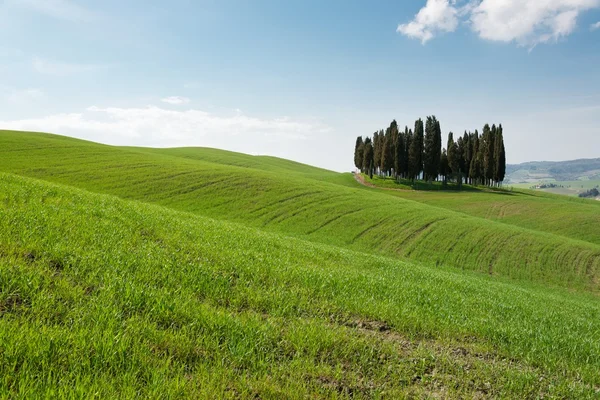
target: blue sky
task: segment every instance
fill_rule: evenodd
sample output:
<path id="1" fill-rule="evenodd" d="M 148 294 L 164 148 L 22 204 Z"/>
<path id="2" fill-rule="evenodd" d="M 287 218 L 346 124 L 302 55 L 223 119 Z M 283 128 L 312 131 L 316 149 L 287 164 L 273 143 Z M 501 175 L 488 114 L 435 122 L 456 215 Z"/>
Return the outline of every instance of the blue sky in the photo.
<path id="1" fill-rule="evenodd" d="M 0 11 L 0 128 L 46 131 L 112 144 L 154 146 L 209 146 L 255 154 L 275 155 L 341 171 L 352 169 L 352 154 L 356 135 L 369 135 L 396 119 L 402 127 L 433 113 L 440 119 L 444 133 L 480 129 L 486 123 L 503 123 L 509 162 L 600 157 L 600 26 L 600 0 L 425 0 L 368 2 L 364 1 L 149 1 L 3 0 Z"/>

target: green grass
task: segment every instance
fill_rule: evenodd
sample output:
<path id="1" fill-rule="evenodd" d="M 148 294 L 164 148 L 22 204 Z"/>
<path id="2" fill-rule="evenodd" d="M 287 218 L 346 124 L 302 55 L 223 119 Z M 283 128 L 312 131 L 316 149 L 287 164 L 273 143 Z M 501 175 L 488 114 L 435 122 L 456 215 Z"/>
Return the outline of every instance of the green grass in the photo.
<path id="1" fill-rule="evenodd" d="M 367 174 L 361 174 L 362 178 L 368 184 L 379 188 L 399 190 L 424 191 L 456 191 L 460 190 L 467 191 L 474 190 L 479 191 L 483 189 L 468 185 L 462 185 L 460 188 L 458 184 L 452 182 L 448 182 L 444 184 L 440 181 L 435 181 L 429 182 L 418 180 L 413 181 L 406 179 L 396 179 L 393 177 L 373 175 L 372 179 Z"/>
<path id="2" fill-rule="evenodd" d="M 144 203 L 125 200 L 7 174 L 0 174 L 0 397 L 195 398 L 401 398 L 406 397 L 597 398 L 600 388 L 600 302 L 595 296 L 475 274 L 451 268 L 438 269 L 275 234 Z"/>
<path id="3" fill-rule="evenodd" d="M 464 185 L 465 190 L 459 191 L 452 190 L 444 191 L 427 190 L 393 191 L 380 191 L 392 196 L 411 200 L 438 207 L 460 212 L 468 215 L 534 230 L 546 232 L 600 244 L 600 203 L 584 199 L 570 198 L 537 191 L 510 188 L 500 189 L 489 189 Z M 371 183 L 383 189 L 395 187 L 392 179 L 374 179 Z"/>
<path id="4" fill-rule="evenodd" d="M 510 185 L 516 188 L 529 189 L 539 184 L 550 182 L 563 187 L 540 189 L 534 189 L 537 191 L 572 196 L 577 196 L 581 193 L 593 188 L 600 187 L 600 180 L 594 180 L 584 179 L 586 180 L 566 181 L 562 181 L 550 180 L 543 182 L 542 181 L 538 182 L 522 184 L 518 184 Z"/>
<path id="5" fill-rule="evenodd" d="M 452 267 L 505 277 L 597 292 L 599 288 L 600 254 L 600 234 L 594 220 L 598 219 L 598 208 L 580 203 L 557 203 L 555 199 L 536 198 L 532 206 L 543 210 L 556 208 L 571 214 L 570 221 L 560 216 L 548 223 L 541 217 L 539 231 L 497 222 L 450 210 L 461 203 L 460 193 L 432 205 L 424 204 L 428 201 L 398 197 L 404 193 L 334 184 L 326 180 L 354 179 L 348 174 L 339 174 L 307 167 L 294 174 L 271 168 L 259 169 L 229 165 L 244 157 L 236 154 L 233 161 L 223 152 L 220 163 L 204 161 L 200 157 L 177 156 L 178 150 L 162 151 L 109 147 L 52 135 L 4 132 L 0 137 L 2 152 L 0 170 L 74 186 L 95 192 L 112 194 L 123 198 L 153 203 L 178 210 L 240 223 L 264 230 L 312 241 L 376 254 L 399 257 L 438 267 Z M 485 193 L 485 197 L 471 198 L 478 204 L 469 212 L 474 214 L 491 208 L 493 195 L 496 201 L 505 201 L 505 194 Z M 310 179 L 307 175 L 320 175 L 321 179 Z M 570 232 L 561 232 L 562 226 L 569 226 Z M 446 193 L 436 193 L 439 199 Z"/>

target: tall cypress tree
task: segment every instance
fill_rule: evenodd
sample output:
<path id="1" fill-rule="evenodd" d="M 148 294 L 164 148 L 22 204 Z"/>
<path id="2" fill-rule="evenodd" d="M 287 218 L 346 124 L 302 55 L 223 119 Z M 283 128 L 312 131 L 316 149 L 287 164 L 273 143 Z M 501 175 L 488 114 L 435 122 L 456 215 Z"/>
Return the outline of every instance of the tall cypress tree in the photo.
<path id="1" fill-rule="evenodd" d="M 478 185 L 480 177 L 479 176 L 478 164 L 479 154 L 479 133 L 476 129 L 471 138 L 471 160 L 469 168 L 469 176 L 472 184 Z"/>
<path id="2" fill-rule="evenodd" d="M 435 123 L 435 151 L 436 173 L 434 179 L 437 179 L 437 177 L 440 173 L 440 165 L 442 153 L 442 133 L 440 123 L 436 118 Z"/>
<path id="3" fill-rule="evenodd" d="M 392 162 L 391 169 L 393 169 L 394 177 L 397 177 L 400 167 L 399 162 L 400 164 L 400 159 L 398 156 L 397 148 L 399 132 L 398 127 L 396 120 L 393 120 L 390 125 L 390 131 L 391 149 L 390 147 Z"/>
<path id="4" fill-rule="evenodd" d="M 403 132 L 398 131 L 396 136 L 395 149 L 395 159 L 396 163 L 395 167 L 396 179 L 403 176 L 404 170 L 404 157 L 405 137 Z"/>
<path id="5" fill-rule="evenodd" d="M 457 146 L 453 138 L 453 132 L 448 133 L 447 152 L 448 161 L 450 172 L 453 176 L 458 176 L 460 168 L 460 162 L 457 150 Z"/>
<path id="6" fill-rule="evenodd" d="M 420 119 L 415 122 L 415 130 L 413 134 L 409 151 L 409 175 L 412 181 L 418 178 L 418 177 L 423 170 L 423 144 L 424 136 L 423 132 L 424 128 L 423 125 L 423 121 Z"/>
<path id="7" fill-rule="evenodd" d="M 426 119 L 424 146 L 424 156 L 423 158 L 424 162 L 425 178 L 429 181 L 436 180 L 439 174 L 442 144 L 440 123 L 435 116 L 431 116 Z"/>
<path id="8" fill-rule="evenodd" d="M 412 139 L 413 134 L 411 130 L 406 126 L 405 127 L 403 149 L 403 164 L 402 169 L 404 178 L 408 178 L 409 172 L 409 152 L 410 146 Z"/>
<path id="9" fill-rule="evenodd" d="M 489 125 L 490 124 L 486 124 L 483 129 L 480 146 L 480 151 L 481 157 L 483 161 L 483 183 L 486 185 L 490 185 L 493 175 L 494 166 L 493 157 L 493 150 L 491 134 L 491 129 Z"/>
<path id="10" fill-rule="evenodd" d="M 459 136 L 456 142 L 456 156 L 459 170 L 458 172 L 457 183 L 459 184 L 459 188 L 462 188 L 462 185 L 465 174 L 466 168 L 466 164 L 464 155 L 465 153 L 465 144 L 463 138 Z"/>
<path id="11" fill-rule="evenodd" d="M 497 183 L 503 182 L 505 178 L 506 168 L 506 162 L 505 147 L 503 137 L 503 129 L 501 123 L 497 129 L 495 141 L 495 157 L 496 165 L 495 172 L 496 174 L 495 179 Z"/>
<path id="12" fill-rule="evenodd" d="M 377 151 L 379 152 L 379 156 L 378 159 L 379 163 L 375 165 L 375 168 L 379 170 L 380 175 L 383 175 L 383 162 L 384 142 L 384 134 L 383 130 L 380 130 L 378 136 L 378 146 Z"/>
<path id="13" fill-rule="evenodd" d="M 424 179 L 428 181 L 432 181 L 436 171 L 435 164 L 436 164 L 435 157 L 435 124 L 434 117 L 428 116 L 426 119 L 425 127 L 424 144 L 423 158 L 424 170 Z"/>
<path id="14" fill-rule="evenodd" d="M 391 176 L 392 170 L 394 166 L 394 140 L 391 125 L 386 131 L 384 142 L 384 146 L 385 170 L 387 176 Z"/>
<path id="15" fill-rule="evenodd" d="M 377 170 L 380 163 L 381 152 L 380 149 L 380 140 L 379 133 L 377 130 L 373 135 L 373 140 L 372 144 L 374 149 L 374 165 L 376 170 Z"/>
<path id="16" fill-rule="evenodd" d="M 362 136 L 358 136 L 356 140 L 354 156 L 354 163 L 356 168 L 362 170 L 363 166 L 363 155 L 364 145 Z"/>
<path id="17" fill-rule="evenodd" d="M 372 178 L 374 166 L 374 150 L 371 139 L 367 137 L 364 142 L 363 147 L 364 147 L 363 156 L 363 171 L 369 174 L 370 178 Z"/>
<path id="18" fill-rule="evenodd" d="M 488 157 L 487 161 L 489 164 L 485 167 L 487 167 L 486 172 L 486 177 L 489 181 L 491 187 L 495 184 L 496 170 L 497 164 L 495 158 L 495 141 L 497 132 L 497 128 L 495 124 L 493 124 L 490 130 L 489 142 L 488 146 Z"/>
<path id="19" fill-rule="evenodd" d="M 464 170 L 463 168 L 464 175 L 468 183 L 470 183 L 470 179 L 469 175 L 472 156 L 472 151 L 471 136 L 473 136 L 465 131 L 463 138 L 463 142 L 465 147 L 464 150 Z"/>

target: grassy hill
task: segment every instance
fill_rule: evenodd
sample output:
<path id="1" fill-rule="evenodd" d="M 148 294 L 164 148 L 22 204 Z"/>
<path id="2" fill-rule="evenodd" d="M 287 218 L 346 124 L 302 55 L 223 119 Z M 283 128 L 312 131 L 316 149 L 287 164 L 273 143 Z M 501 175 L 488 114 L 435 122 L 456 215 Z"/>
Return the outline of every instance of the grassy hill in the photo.
<path id="1" fill-rule="evenodd" d="M 388 190 L 384 192 L 389 195 L 404 198 L 490 220 L 573 238 L 600 244 L 600 203 L 584 199 L 572 198 L 524 189 L 491 190 L 486 188 L 464 185 L 462 191 L 454 190 L 435 190 L 441 188 L 434 185 L 430 191 L 427 183 L 421 183 L 420 190 L 411 190 L 406 185 L 398 184 L 391 178 L 381 178 L 375 177 L 371 180 L 365 176 L 367 183 L 386 189 L 408 189 L 406 190 Z"/>
<path id="2" fill-rule="evenodd" d="M 111 147 L 52 135 L 4 132 L 0 137 L 0 143 L 3 153 L 0 163 L 0 170 L 74 186 L 88 190 L 157 204 L 178 210 L 236 222 L 269 231 L 321 243 L 388 256 L 398 256 L 437 267 L 448 266 L 518 279 L 598 292 L 600 263 L 600 237 L 594 221 L 598 218 L 597 208 L 588 208 L 578 203 L 561 203 L 556 206 L 573 215 L 572 223 L 582 223 L 576 228 L 563 232 L 561 227 L 567 224 L 564 218 L 541 218 L 536 230 L 496 222 L 451 210 L 452 205 L 434 206 L 410 199 L 391 196 L 387 193 L 362 187 L 350 188 L 352 177 L 302 165 L 296 173 L 285 173 L 293 163 L 269 159 L 266 168 L 259 168 L 263 159 L 206 149 L 188 150 L 154 150 Z M 483 197 L 477 209 L 490 209 L 491 200 Z M 536 199 L 536 206 L 544 203 L 544 198 Z M 549 202 L 550 212 L 555 203 Z M 331 183 L 341 181 L 346 185 Z"/>
<path id="3" fill-rule="evenodd" d="M 178 211 L 7 174 L 0 175 L 0 397 L 116 397 L 323 398 L 482 397 L 525 398 L 541 397 L 594 398 L 600 387 L 600 305 L 594 296 L 511 282 L 450 268 L 436 269 L 288 237 Z"/>
<path id="4" fill-rule="evenodd" d="M 340 174 L 289 161 L 202 148 L 158 149 L 112 147 L 49 134 L 0 132 L 0 397 L 197 398 L 596 398 L 600 393 L 600 303 L 598 299 L 600 259 L 598 203 L 526 191 L 496 193 L 487 191 L 439 192 L 382 190 L 359 185 L 350 174 Z"/>

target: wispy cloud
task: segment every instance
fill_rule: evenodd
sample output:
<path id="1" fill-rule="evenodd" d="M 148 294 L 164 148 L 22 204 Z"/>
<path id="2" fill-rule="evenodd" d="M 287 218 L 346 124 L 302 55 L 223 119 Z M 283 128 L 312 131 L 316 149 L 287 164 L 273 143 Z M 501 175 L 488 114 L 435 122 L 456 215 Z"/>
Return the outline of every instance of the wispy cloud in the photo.
<path id="1" fill-rule="evenodd" d="M 412 38 L 420 40 L 423 44 L 435 37 L 438 33 L 445 32 L 453 32 L 458 27 L 458 11 L 455 6 L 456 0 L 427 0 L 426 6 L 422 8 L 411 22 L 404 24 L 400 24 L 397 28 L 397 32 Z"/>
<path id="2" fill-rule="evenodd" d="M 553 42 L 570 35 L 576 29 L 578 18 L 583 12 L 600 7 L 600 0 L 488 0 L 427 0 L 426 4 L 419 12 L 411 22 L 399 25 L 397 31 L 409 37 L 418 39 L 425 43 L 441 32 L 451 32 L 455 30 L 461 21 L 470 26 L 473 31 L 480 37 L 487 40 L 505 42 L 514 42 L 521 46 L 533 48 L 538 44 Z M 600 27 L 600 23 L 591 26 Z"/>
<path id="3" fill-rule="evenodd" d="M 190 102 L 190 99 L 186 97 L 178 96 L 171 96 L 161 99 L 162 102 L 174 105 L 179 105 L 186 104 Z"/>
<path id="4" fill-rule="evenodd" d="M 112 67 L 112 65 L 104 64 L 91 64 L 69 63 L 43 59 L 39 57 L 35 57 L 32 61 L 32 66 L 35 71 L 41 74 L 50 75 L 64 76 L 86 72 L 104 70 Z"/>
<path id="5" fill-rule="evenodd" d="M 87 22 L 94 19 L 98 16 L 88 9 L 70 0 L 5 0 L 7 5 L 25 8 L 54 18 L 76 22 Z"/>
<path id="6" fill-rule="evenodd" d="M 288 144 L 330 131 L 330 128 L 318 122 L 297 120 L 286 117 L 274 118 L 261 118 L 238 114 L 221 116 L 198 110 L 177 111 L 164 109 L 154 106 L 139 108 L 98 107 L 92 106 L 82 112 L 58 114 L 29 119 L 0 121 L 0 128 L 5 129 L 43 131 L 63 134 L 118 145 L 141 145 L 162 147 L 195 145 L 228 148 L 236 146 L 247 151 L 260 151 L 252 148 L 257 144 L 256 138 L 261 137 L 270 142 L 283 142 Z"/>
<path id="7" fill-rule="evenodd" d="M 597 23 L 591 25 L 590 29 L 593 31 L 599 29 L 600 29 L 600 20 L 599 22 L 595 22 Z"/>

